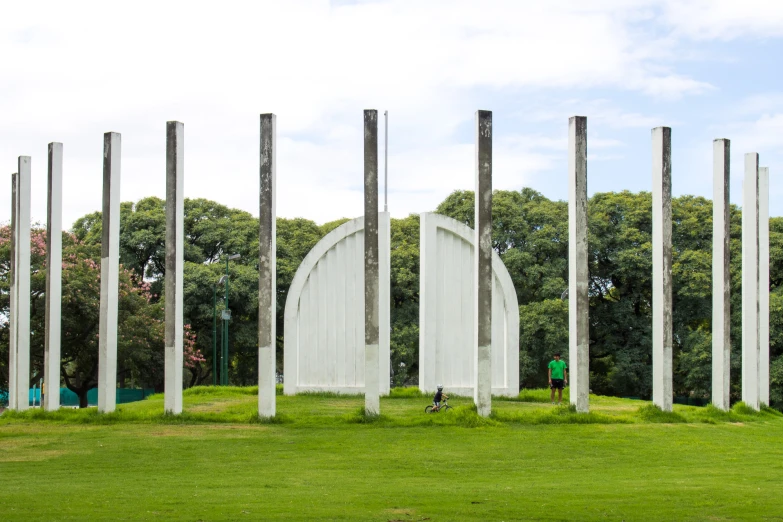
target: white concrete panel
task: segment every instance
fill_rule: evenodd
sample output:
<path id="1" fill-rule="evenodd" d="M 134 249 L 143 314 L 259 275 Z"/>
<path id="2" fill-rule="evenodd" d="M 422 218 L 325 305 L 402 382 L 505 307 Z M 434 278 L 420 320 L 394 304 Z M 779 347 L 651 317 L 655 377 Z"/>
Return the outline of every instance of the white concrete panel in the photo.
<path id="1" fill-rule="evenodd" d="M 346 333 L 347 329 L 346 316 L 348 314 L 349 303 L 346 302 L 346 296 L 348 288 L 346 274 L 344 270 L 337 270 L 335 273 L 335 289 L 333 306 L 334 310 L 335 355 L 336 378 L 337 386 L 343 388 L 346 384 Z M 338 260 L 346 258 L 347 242 L 342 240 L 335 245 L 335 256 Z M 345 303 L 345 306 L 338 306 L 339 303 Z"/>
<path id="2" fill-rule="evenodd" d="M 473 246 L 462 241 L 458 257 L 460 268 L 460 282 L 459 286 L 460 292 L 459 298 L 460 306 L 460 324 L 458 329 L 459 339 L 473 339 L 473 299 L 474 289 L 472 285 L 466 285 L 463 281 L 472 281 L 473 265 Z M 474 358 L 470 352 L 466 351 L 463 356 L 457 358 L 460 363 L 460 369 L 459 380 L 454 383 L 463 388 L 472 389 L 474 369 Z"/>
<path id="3" fill-rule="evenodd" d="M 438 384 L 443 384 L 448 392 L 471 397 L 474 393 L 475 357 L 473 350 L 474 321 L 473 316 L 473 279 L 474 263 L 473 232 L 469 227 L 448 217 L 433 213 L 423 213 L 420 217 L 421 256 L 420 261 L 420 301 L 419 388 L 426 392 L 434 392 Z M 492 265 L 494 283 L 492 305 L 492 393 L 496 395 L 515 396 L 519 394 L 519 324 L 517 296 L 510 275 L 497 254 L 493 252 Z"/>
<path id="4" fill-rule="evenodd" d="M 437 315 L 438 307 L 435 306 L 437 293 L 437 228 L 433 219 L 428 219 L 432 214 L 420 214 L 420 267 L 419 324 L 420 346 L 428 346 L 432 349 L 419 352 L 419 382 L 437 383 L 436 369 L 437 345 Z"/>
<path id="5" fill-rule="evenodd" d="M 345 334 L 343 364 L 345 371 L 345 379 L 341 386 L 346 387 L 355 382 L 356 376 L 356 345 L 358 320 L 364 317 L 363 309 L 359 311 L 359 303 L 356 296 L 359 289 L 356 267 L 352 269 L 340 271 L 345 275 Z M 362 254 L 362 250 L 357 245 L 357 235 L 352 233 L 336 244 L 345 244 L 344 259 L 355 259 Z"/>
<path id="6" fill-rule="evenodd" d="M 364 290 L 363 267 L 364 261 L 363 218 L 357 218 L 346 223 L 327 234 L 308 254 L 297 271 L 288 294 L 285 308 L 284 393 L 290 395 L 305 391 L 330 391 L 340 393 L 364 393 L 365 338 L 364 333 Z M 382 395 L 389 394 L 389 371 L 390 285 L 390 219 L 388 213 L 379 213 L 380 322 L 379 367 L 380 375 L 379 388 Z"/>
<path id="7" fill-rule="evenodd" d="M 326 328 L 324 334 L 326 338 L 325 361 L 326 375 L 327 381 L 338 384 L 336 357 L 337 357 L 336 340 L 336 333 L 339 328 L 335 320 L 335 310 L 337 306 L 337 295 L 338 293 L 335 287 L 334 291 L 324 292 L 324 296 L 327 302 L 325 306 L 326 312 Z M 336 249 L 331 249 L 324 258 L 323 261 L 326 274 L 325 281 L 331 282 L 333 278 L 337 278 L 337 270 L 338 272 Z"/>

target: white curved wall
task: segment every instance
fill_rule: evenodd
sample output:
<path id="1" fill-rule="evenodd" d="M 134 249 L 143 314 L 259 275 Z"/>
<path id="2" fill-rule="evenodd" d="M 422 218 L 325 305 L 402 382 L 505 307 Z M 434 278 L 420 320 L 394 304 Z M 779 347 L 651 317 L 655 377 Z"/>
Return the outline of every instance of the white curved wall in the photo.
<path id="1" fill-rule="evenodd" d="M 473 230 L 452 218 L 433 213 L 422 213 L 420 220 L 421 245 L 420 258 L 420 304 L 419 389 L 433 393 L 439 383 L 443 384 L 447 393 L 472 396 L 475 384 L 474 321 L 474 265 Z M 492 393 L 496 395 L 515 396 L 519 394 L 519 311 L 517 297 L 510 275 L 497 253 L 493 252 L 492 337 Z"/>
<path id="2" fill-rule="evenodd" d="M 284 394 L 289 395 L 305 391 L 327 391 L 339 393 L 364 393 L 365 342 L 364 307 L 364 218 L 360 217 L 347 222 L 329 233 L 316 244 L 302 262 L 295 275 L 286 300 L 284 322 Z M 379 311 L 380 333 L 379 356 L 380 394 L 389 394 L 390 374 L 390 213 L 379 213 L 379 293 L 380 305 Z"/>

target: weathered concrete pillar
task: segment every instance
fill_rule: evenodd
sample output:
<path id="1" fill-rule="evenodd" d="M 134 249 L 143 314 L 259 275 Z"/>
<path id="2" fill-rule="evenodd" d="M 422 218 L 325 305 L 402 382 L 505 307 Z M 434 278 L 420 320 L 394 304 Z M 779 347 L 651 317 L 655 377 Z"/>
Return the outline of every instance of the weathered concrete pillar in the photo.
<path id="1" fill-rule="evenodd" d="M 589 309 L 588 286 L 588 263 L 587 156 L 587 117 L 575 116 L 569 119 L 569 147 L 568 151 L 569 187 L 569 348 L 570 403 L 575 405 L 578 412 L 585 413 L 589 412 Z"/>
<path id="2" fill-rule="evenodd" d="M 769 249 L 769 170 L 766 166 L 759 169 L 759 201 L 758 206 L 759 234 L 759 379 L 759 403 L 769 406 L 770 372 L 769 333 L 769 272 L 770 268 Z"/>
<path id="3" fill-rule="evenodd" d="M 9 297 L 9 378 L 8 405 L 9 409 L 16 410 L 18 406 L 17 395 L 17 385 L 18 363 L 17 355 L 18 293 L 17 283 L 18 275 L 18 251 L 19 199 L 18 173 L 12 173 L 12 204 L 10 258 Z"/>
<path id="4" fill-rule="evenodd" d="M 19 156 L 18 161 L 18 190 L 17 194 L 18 202 L 17 216 L 18 220 L 16 243 L 17 272 L 16 279 L 17 320 L 16 327 L 16 361 L 17 371 L 16 375 L 17 395 L 16 409 L 20 411 L 28 409 L 29 405 L 30 373 L 30 310 L 31 242 L 31 158 L 26 156 Z"/>
<path id="5" fill-rule="evenodd" d="M 364 252 L 365 338 L 365 412 L 369 414 L 380 414 L 379 395 L 379 338 L 379 251 L 378 228 L 378 133 L 377 110 L 364 110 Z"/>
<path id="6" fill-rule="evenodd" d="M 758 188 L 759 174 L 757 153 L 747 153 L 745 157 L 745 177 L 743 186 L 742 233 L 742 399 L 750 408 L 759 409 L 759 305 L 759 281 L 758 272 L 759 251 Z"/>
<path id="7" fill-rule="evenodd" d="M 652 176 L 653 180 L 652 199 L 653 297 L 653 402 L 664 411 L 671 411 L 673 399 L 672 340 L 672 214 L 671 191 L 671 129 L 667 127 L 658 127 L 652 130 Z"/>
<path id="8" fill-rule="evenodd" d="M 260 417 L 273 417 L 276 412 L 276 284 L 276 115 L 270 114 L 260 114 L 260 171 L 259 216 L 260 220 L 259 237 L 259 303 L 258 334 L 259 338 L 258 365 L 259 384 L 258 393 L 258 409 Z"/>
<path id="9" fill-rule="evenodd" d="M 489 416 L 491 412 L 491 376 L 492 290 L 493 283 L 492 264 L 492 112 L 480 110 L 476 112 L 476 169 L 475 192 L 475 285 L 474 318 L 475 382 L 474 399 L 479 416 Z"/>
<path id="10" fill-rule="evenodd" d="M 117 342 L 118 314 L 119 240 L 121 134 L 112 132 L 104 133 L 103 167 L 102 243 L 101 248 L 101 278 L 99 342 L 98 401 L 98 411 L 104 413 L 115 411 L 116 403 Z"/>
<path id="11" fill-rule="evenodd" d="M 45 398 L 43 406 L 47 411 L 59 410 L 60 404 L 61 327 L 62 277 L 62 173 L 63 147 L 61 143 L 49 143 L 48 148 L 48 193 L 47 216 L 47 252 L 45 334 L 45 355 L 44 360 Z"/>
<path id="12" fill-rule="evenodd" d="M 182 409 L 183 365 L 183 339 L 184 333 L 183 310 L 184 246 L 184 124 L 170 120 L 166 125 L 166 200 L 165 215 L 166 219 L 165 294 L 165 375 L 164 384 L 165 388 L 164 411 L 169 414 L 180 414 Z"/>
<path id="13" fill-rule="evenodd" d="M 730 159 L 730 141 L 726 139 L 718 139 L 713 141 L 713 232 L 712 277 L 713 288 L 712 305 L 712 404 L 719 409 L 726 410 L 730 409 L 730 354 L 731 350 L 730 333 Z"/>

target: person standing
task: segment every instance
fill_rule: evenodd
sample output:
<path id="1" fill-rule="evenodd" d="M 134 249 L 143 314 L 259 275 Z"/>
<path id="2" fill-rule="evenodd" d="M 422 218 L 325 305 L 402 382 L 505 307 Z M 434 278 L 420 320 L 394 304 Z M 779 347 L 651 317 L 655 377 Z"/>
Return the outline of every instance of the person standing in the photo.
<path id="1" fill-rule="evenodd" d="M 554 359 L 548 364 L 548 378 L 551 391 L 550 398 L 552 404 L 555 404 L 555 390 L 558 390 L 558 405 L 560 405 L 562 401 L 562 396 L 563 388 L 568 384 L 567 373 L 567 366 L 566 362 L 560 359 L 560 353 L 554 353 Z"/>

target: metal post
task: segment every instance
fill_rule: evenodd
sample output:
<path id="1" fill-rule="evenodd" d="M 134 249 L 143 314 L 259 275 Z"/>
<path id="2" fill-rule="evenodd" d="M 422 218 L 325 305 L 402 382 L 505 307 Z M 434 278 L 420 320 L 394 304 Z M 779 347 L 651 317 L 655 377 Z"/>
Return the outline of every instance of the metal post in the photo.
<path id="1" fill-rule="evenodd" d="M 225 340 L 224 345 L 223 368 L 223 375 L 224 385 L 228 385 L 228 364 L 229 342 L 229 320 L 224 315 L 224 336 Z M 225 300 L 224 309 L 227 313 L 229 309 L 228 295 L 229 297 L 229 286 L 230 282 L 229 277 L 229 256 L 226 259 L 226 270 L 225 293 Z"/>

